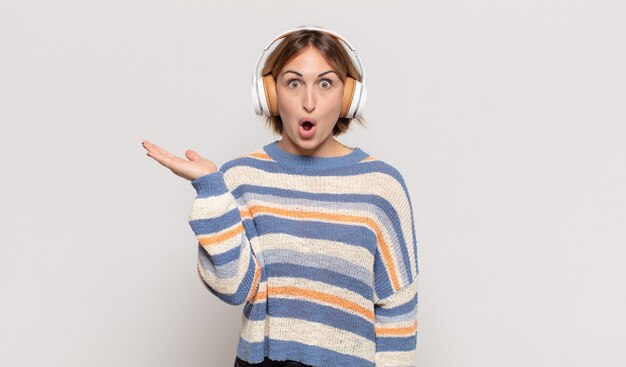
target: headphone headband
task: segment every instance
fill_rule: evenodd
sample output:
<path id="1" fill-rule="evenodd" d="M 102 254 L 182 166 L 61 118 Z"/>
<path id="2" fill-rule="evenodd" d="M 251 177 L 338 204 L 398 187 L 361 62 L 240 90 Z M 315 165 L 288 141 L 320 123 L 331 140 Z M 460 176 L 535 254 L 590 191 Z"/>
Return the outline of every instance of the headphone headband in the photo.
<path id="1" fill-rule="evenodd" d="M 319 27 L 307 26 L 290 30 L 282 33 L 273 38 L 267 45 L 259 56 L 255 65 L 252 81 L 252 99 L 256 115 L 261 115 L 270 116 L 276 113 L 272 107 L 275 103 L 275 85 L 272 77 L 271 81 L 267 80 L 261 73 L 270 49 L 273 45 L 278 44 L 287 36 L 295 31 L 308 30 L 312 30 L 326 33 L 332 36 L 343 44 L 346 50 L 351 57 L 352 61 L 356 61 L 356 65 L 361 76 L 361 81 L 355 80 L 355 83 L 346 83 L 345 88 L 348 84 L 353 85 L 353 90 L 349 91 L 345 91 L 345 95 L 349 97 L 342 111 L 347 111 L 340 117 L 352 118 L 359 117 L 362 113 L 365 104 L 366 96 L 366 76 L 364 66 L 354 48 L 344 37 L 332 31 Z"/>

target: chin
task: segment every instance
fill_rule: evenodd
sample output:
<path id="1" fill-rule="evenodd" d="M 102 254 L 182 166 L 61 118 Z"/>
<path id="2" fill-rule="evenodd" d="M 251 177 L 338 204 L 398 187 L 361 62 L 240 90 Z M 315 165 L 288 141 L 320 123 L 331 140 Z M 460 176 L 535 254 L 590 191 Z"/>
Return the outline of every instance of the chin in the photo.
<path id="1" fill-rule="evenodd" d="M 327 136 L 323 137 L 317 134 L 310 139 L 302 139 L 299 135 L 297 130 L 292 134 L 287 133 L 287 137 L 292 145 L 303 151 L 314 151 L 318 149 L 329 137 Z"/>
<path id="2" fill-rule="evenodd" d="M 296 141 L 295 144 L 300 148 L 304 150 L 314 150 L 319 147 L 320 144 L 318 142 L 310 140 L 306 141 Z"/>

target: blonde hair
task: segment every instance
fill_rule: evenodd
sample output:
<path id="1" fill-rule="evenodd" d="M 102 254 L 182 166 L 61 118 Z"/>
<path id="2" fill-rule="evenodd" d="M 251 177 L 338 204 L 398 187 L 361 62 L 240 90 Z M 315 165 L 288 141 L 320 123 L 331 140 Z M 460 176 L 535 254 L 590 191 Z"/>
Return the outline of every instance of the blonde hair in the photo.
<path id="1" fill-rule="evenodd" d="M 361 81 L 361 76 L 341 42 L 331 35 L 325 32 L 316 30 L 299 30 L 291 33 L 285 37 L 271 53 L 268 57 L 264 65 L 262 72 L 263 76 L 270 74 L 276 79 L 280 72 L 287 63 L 311 46 L 315 47 L 319 51 L 345 84 L 346 77 L 348 76 L 356 80 Z M 365 121 L 363 117 L 358 117 L 353 119 L 341 117 L 337 121 L 332 132 L 333 136 L 337 136 L 347 132 L 352 120 L 356 120 L 360 124 L 365 126 Z M 266 123 L 275 134 L 282 135 L 283 129 L 283 124 L 280 116 L 271 116 L 266 118 Z"/>

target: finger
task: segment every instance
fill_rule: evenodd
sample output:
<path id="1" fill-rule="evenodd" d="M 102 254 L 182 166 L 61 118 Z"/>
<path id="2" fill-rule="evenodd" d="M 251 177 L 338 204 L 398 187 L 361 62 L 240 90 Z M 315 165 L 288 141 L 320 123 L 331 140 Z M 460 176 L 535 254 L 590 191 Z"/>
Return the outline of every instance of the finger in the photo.
<path id="1" fill-rule="evenodd" d="M 162 148 L 155 144 L 146 141 L 144 145 L 144 147 L 150 151 L 157 154 L 165 159 L 166 158 L 175 158 L 176 156 Z"/>
<path id="2" fill-rule="evenodd" d="M 190 161 L 194 161 L 200 158 L 201 158 L 199 154 L 192 150 L 187 150 L 186 152 L 185 150 L 185 155 Z"/>
<path id="3" fill-rule="evenodd" d="M 154 150 L 154 148 L 153 148 L 155 145 L 149 141 L 147 140 L 143 140 L 141 143 L 143 147 L 147 150 Z"/>
<path id="4" fill-rule="evenodd" d="M 148 150 L 147 155 L 155 160 L 162 165 L 169 168 L 168 166 L 167 159 L 163 157 L 158 153 L 153 151 L 149 151 Z"/>
<path id="5" fill-rule="evenodd" d="M 148 150 L 147 155 L 154 159 L 162 165 L 166 167 L 171 169 L 177 160 L 184 161 L 182 158 L 178 157 L 167 152 L 165 155 L 151 147 L 152 148 Z"/>

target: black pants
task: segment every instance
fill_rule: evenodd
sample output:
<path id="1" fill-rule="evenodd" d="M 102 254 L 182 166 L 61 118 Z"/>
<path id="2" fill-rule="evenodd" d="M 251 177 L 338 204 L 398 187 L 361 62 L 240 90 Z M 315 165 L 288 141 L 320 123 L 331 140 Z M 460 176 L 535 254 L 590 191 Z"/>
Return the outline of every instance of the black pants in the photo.
<path id="1" fill-rule="evenodd" d="M 299 362 L 289 360 L 285 361 L 275 361 L 271 360 L 266 357 L 263 362 L 259 363 L 249 363 L 236 357 L 234 367 L 311 367 L 313 366 L 306 365 Z"/>

